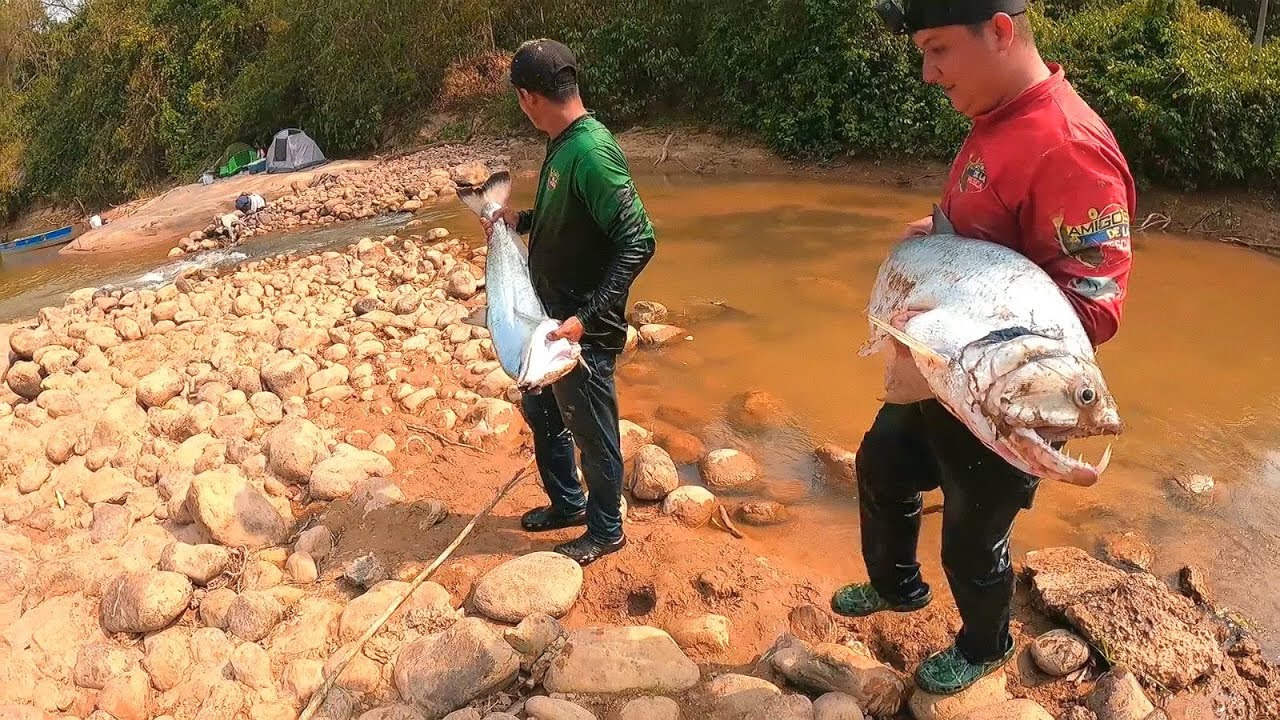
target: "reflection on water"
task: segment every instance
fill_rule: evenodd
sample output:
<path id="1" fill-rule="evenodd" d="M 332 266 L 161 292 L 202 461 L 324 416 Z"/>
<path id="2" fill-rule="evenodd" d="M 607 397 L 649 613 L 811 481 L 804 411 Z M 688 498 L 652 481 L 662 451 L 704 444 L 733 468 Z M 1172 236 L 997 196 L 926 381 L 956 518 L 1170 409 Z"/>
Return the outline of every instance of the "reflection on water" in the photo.
<path id="1" fill-rule="evenodd" d="M 1098 354 L 1127 425 L 1103 482 L 1092 490 L 1045 482 L 1032 512 L 1023 514 L 1015 531 L 1015 552 L 1068 542 L 1093 550 L 1101 536 L 1111 531 L 1137 531 L 1157 550 L 1156 574 L 1172 583 L 1183 564 L 1205 568 L 1217 600 L 1242 610 L 1255 624 L 1270 655 L 1280 651 L 1280 511 L 1275 500 L 1280 489 L 1280 365 L 1280 324 L 1264 319 L 1263 309 L 1280 306 L 1280 261 L 1244 249 L 1152 233 L 1139 238 L 1128 306 L 1119 335 Z M 692 325 L 693 341 L 671 351 L 641 354 L 635 362 L 658 369 L 642 383 L 620 381 L 624 413 L 647 418 L 661 405 L 680 405 L 717 415 L 732 396 L 749 389 L 764 389 L 781 399 L 801 422 L 801 429 L 742 439 L 717 419 L 703 435 L 709 447 L 741 447 L 760 458 L 772 481 L 759 495 L 793 494 L 796 483 L 812 485 L 814 443 L 832 441 L 855 450 L 880 403 L 882 360 L 855 354 L 868 333 L 864 310 L 876 270 L 901 225 L 926 213 L 934 197 L 881 188 L 798 181 L 641 179 L 638 183 L 659 233 L 659 251 L 633 292 L 633 299 L 655 299 L 678 311 L 687 302 L 714 298 L 740 311 L 733 319 Z M 865 576 L 860 557 L 854 495 L 821 490 L 791 503 L 798 520 L 780 528 L 747 530 L 763 555 L 778 556 L 828 589 Z M 935 589 L 947 586 L 937 559 L 941 516 L 925 518 L 920 554 Z M 1193 498 L 1172 479 L 1194 473 L 1213 476 L 1217 486 L 1207 498 Z M 1073 451 L 1099 458 L 1106 440 L 1074 444 Z"/>
<path id="2" fill-rule="evenodd" d="M 902 224 L 925 214 L 935 197 L 885 188 L 791 179 L 669 178 L 642 175 L 637 182 L 659 233 L 659 251 L 633 291 L 632 299 L 654 299 L 687 316 L 693 340 L 656 352 L 644 351 L 619 372 L 623 414 L 645 420 L 677 416 L 681 427 L 700 425 L 708 448 L 737 447 L 754 454 L 767 477 L 757 495 L 789 504 L 795 521 L 777 528 L 745 528 L 751 547 L 827 589 L 864 576 L 859 554 L 856 501 L 851 493 L 822 489 L 813 482 L 813 445 L 832 441 L 854 450 L 880 404 L 881 360 L 855 355 L 868 332 L 863 310 L 877 267 Z M 1138 238 L 1130 299 L 1120 334 L 1098 354 L 1127 425 L 1105 479 L 1092 490 L 1046 482 L 1015 530 L 1015 553 L 1062 543 L 1094 549 L 1101 535 L 1115 530 L 1140 532 L 1157 550 L 1156 573 L 1170 582 L 1186 563 L 1205 569 L 1216 600 L 1237 608 L 1255 622 L 1270 656 L 1280 651 L 1280 512 L 1274 499 L 1280 491 L 1280 365 L 1280 325 L 1264 317 L 1264 310 L 1280 306 L 1280 260 L 1228 246 L 1149 233 Z M 0 318 L 27 315 L 81 286 L 171 278 L 179 266 L 163 259 L 163 248 L 123 257 L 30 260 L 0 267 Z M 268 239 L 254 239 L 236 249 L 251 257 L 339 246 L 362 235 L 392 233 L 408 218 L 400 217 Z M 722 415 L 726 400 L 747 389 L 765 389 L 786 404 L 795 426 L 745 438 L 727 427 Z M 926 516 L 919 554 L 936 591 L 946 594 L 946 583 L 937 560 L 941 515 Z M 455 201 L 425 216 L 426 221 L 478 237 L 475 218 Z M 1192 472 L 1214 476 L 1216 487 L 1207 498 L 1191 498 L 1172 478 Z M 518 175 L 514 205 L 529 207 L 537 174 Z M 1105 443 L 1090 441 L 1072 449 L 1097 459 Z M 219 259 L 210 255 L 186 260 L 207 263 Z M 681 473 L 692 482 L 697 471 L 686 467 Z"/>

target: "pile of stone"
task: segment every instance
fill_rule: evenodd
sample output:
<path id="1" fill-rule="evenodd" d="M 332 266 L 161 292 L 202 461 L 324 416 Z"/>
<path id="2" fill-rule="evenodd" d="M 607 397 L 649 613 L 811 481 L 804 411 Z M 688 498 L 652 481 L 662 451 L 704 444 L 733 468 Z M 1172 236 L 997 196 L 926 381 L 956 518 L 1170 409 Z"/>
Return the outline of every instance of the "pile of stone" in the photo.
<path id="1" fill-rule="evenodd" d="M 331 174 L 321 172 L 307 185 L 295 183 L 292 192 L 268 203 L 262 210 L 247 216 L 241 211 L 232 211 L 234 231 L 218 220 L 182 239 L 169 255 L 174 256 L 222 247 L 262 234 L 373 217 L 384 214 L 403 212 L 413 213 L 456 194 L 458 187 L 483 183 L 492 171 L 503 168 L 509 162 L 505 147 L 499 140 L 471 145 L 434 148 L 387 160 L 365 169 Z"/>

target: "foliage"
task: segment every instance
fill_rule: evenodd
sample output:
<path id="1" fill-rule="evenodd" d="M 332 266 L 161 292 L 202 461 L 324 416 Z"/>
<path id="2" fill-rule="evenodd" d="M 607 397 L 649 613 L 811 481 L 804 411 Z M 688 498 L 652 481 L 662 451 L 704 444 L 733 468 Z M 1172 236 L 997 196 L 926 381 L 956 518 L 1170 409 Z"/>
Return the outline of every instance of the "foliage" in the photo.
<path id="1" fill-rule="evenodd" d="M 37 0 L 10 0 L 0 6 L 0 211 L 9 212 L 32 198 L 98 203 L 116 201 L 174 177 L 188 179 L 208 168 L 234 140 L 261 147 L 280 127 L 303 127 L 331 157 L 370 151 L 419 121 L 430 107 L 469 97 L 457 110 L 488 113 L 500 126 L 526 126 L 496 62 L 525 39 L 550 36 L 570 44 L 581 60 L 583 90 L 590 106 L 611 126 L 684 114 L 757 135 L 788 156 L 826 157 L 841 152 L 878 156 L 950 157 L 968 126 L 940 92 L 921 81 L 920 55 L 909 40 L 886 33 L 868 3 L 837 0 L 88 0 L 66 21 L 50 21 Z M 1075 86 L 1111 125 L 1137 174 L 1149 181 L 1193 187 L 1275 181 L 1280 170 L 1280 45 L 1252 48 L 1254 0 L 1050 0 L 1032 13 L 1045 58 L 1062 62 Z M 495 91 L 489 99 L 466 89 L 488 85 Z"/>
<path id="2" fill-rule="evenodd" d="M 1221 12 L 1201 9 L 1193 0 L 1132 0 L 1120 4 L 1097 5 L 1057 23 L 1040 23 L 1041 46 L 1045 54 L 1059 58 L 1070 71 L 1074 85 L 1110 124 L 1136 173 L 1149 180 L 1184 187 L 1276 180 L 1280 165 L 1280 47 L 1272 44 L 1260 51 L 1251 47 L 1243 29 Z"/>

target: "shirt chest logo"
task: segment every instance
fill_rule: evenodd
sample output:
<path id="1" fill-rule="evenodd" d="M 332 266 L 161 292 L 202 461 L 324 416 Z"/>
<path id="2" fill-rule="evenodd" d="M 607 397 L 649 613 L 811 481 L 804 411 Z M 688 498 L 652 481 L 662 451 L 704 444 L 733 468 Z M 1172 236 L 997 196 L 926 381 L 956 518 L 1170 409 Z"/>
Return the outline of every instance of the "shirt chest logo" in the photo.
<path id="1" fill-rule="evenodd" d="M 549 191 L 553 191 L 557 189 L 560 177 L 558 170 L 553 167 L 548 174 L 547 187 Z"/>
<path id="2" fill-rule="evenodd" d="M 987 170 L 982 159 L 975 155 L 971 155 L 963 168 L 958 181 L 958 191 L 962 193 L 976 193 L 981 192 L 987 188 L 988 184 Z"/>
<path id="3" fill-rule="evenodd" d="M 1107 246 L 1123 251 L 1128 249 L 1130 241 L 1130 219 L 1127 209 L 1113 203 L 1101 209 L 1091 208 L 1087 211 L 1088 221 L 1077 224 L 1066 223 L 1063 215 L 1053 219 L 1056 230 L 1056 236 L 1062 251 L 1090 268 L 1097 268 L 1105 262 Z"/>

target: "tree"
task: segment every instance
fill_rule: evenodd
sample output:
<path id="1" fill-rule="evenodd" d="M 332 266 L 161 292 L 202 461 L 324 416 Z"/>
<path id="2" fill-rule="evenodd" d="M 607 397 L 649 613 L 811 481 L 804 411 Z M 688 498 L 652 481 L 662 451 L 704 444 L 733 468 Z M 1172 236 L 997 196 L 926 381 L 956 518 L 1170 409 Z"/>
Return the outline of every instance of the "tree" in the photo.
<path id="1" fill-rule="evenodd" d="M 1259 10 L 1256 33 L 1254 43 L 1256 46 L 1260 47 L 1264 44 L 1265 33 L 1268 16 L 1268 0 L 1261 0 Z"/>

